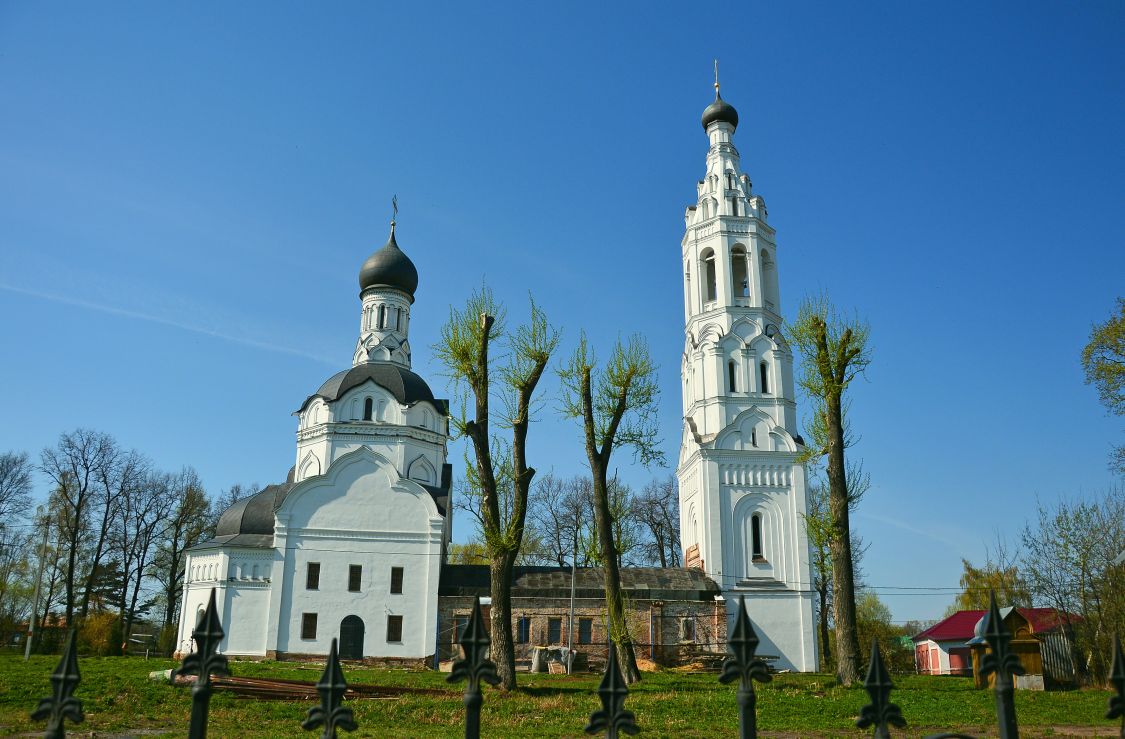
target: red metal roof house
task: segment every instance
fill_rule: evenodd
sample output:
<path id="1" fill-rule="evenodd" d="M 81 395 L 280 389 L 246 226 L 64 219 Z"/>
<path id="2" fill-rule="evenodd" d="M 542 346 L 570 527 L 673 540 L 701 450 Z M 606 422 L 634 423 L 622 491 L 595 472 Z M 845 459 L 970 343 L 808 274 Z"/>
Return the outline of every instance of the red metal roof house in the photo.
<path id="1" fill-rule="evenodd" d="M 972 676 L 973 671 L 970 642 L 976 636 L 975 629 L 985 614 L 986 610 L 963 610 L 955 613 L 913 637 L 917 670 L 920 674 Z M 1057 630 L 1063 624 L 1057 611 L 1050 608 L 1015 608 L 1030 626 L 1032 633 L 1038 635 Z M 1004 616 L 1010 613 L 1010 609 L 1003 609 Z"/>

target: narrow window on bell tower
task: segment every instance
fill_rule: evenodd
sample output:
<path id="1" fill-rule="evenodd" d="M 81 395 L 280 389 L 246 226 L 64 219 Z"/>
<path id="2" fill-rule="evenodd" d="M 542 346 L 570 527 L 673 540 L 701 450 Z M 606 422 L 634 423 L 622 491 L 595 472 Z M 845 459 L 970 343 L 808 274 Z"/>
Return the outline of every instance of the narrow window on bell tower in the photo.
<path id="1" fill-rule="evenodd" d="M 752 559 L 755 561 L 764 561 L 762 541 L 761 522 L 761 518 L 759 514 L 754 514 L 751 519 L 752 537 Z"/>
<path id="2" fill-rule="evenodd" d="M 380 304 L 378 314 L 378 328 L 382 330 L 385 326 L 386 307 Z"/>
<path id="3" fill-rule="evenodd" d="M 740 244 L 731 250 L 731 271 L 732 293 L 735 298 L 749 297 L 748 274 L 746 256 L 745 250 Z"/>
<path id="4" fill-rule="evenodd" d="M 728 371 L 729 391 L 733 393 L 737 391 L 736 382 L 736 363 L 732 360 L 728 362 Z"/>
<path id="5" fill-rule="evenodd" d="M 766 362 L 762 361 L 759 365 L 760 385 L 761 393 L 766 394 L 770 392 L 768 378 L 768 368 Z"/>
<path id="6" fill-rule="evenodd" d="M 703 256 L 703 270 L 705 277 L 705 293 L 704 297 L 706 302 L 714 302 L 717 298 L 715 254 L 710 250 L 707 250 Z"/>
<path id="7" fill-rule="evenodd" d="M 365 399 L 364 405 L 363 420 L 368 421 L 372 421 L 373 403 L 373 399 L 369 397 Z"/>

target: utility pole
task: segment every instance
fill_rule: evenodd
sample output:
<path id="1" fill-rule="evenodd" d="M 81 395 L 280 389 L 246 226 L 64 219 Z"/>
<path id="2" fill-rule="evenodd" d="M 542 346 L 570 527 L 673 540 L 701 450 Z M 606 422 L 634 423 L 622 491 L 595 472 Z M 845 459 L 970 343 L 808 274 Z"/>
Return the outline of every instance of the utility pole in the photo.
<path id="1" fill-rule="evenodd" d="M 575 598 L 576 594 L 576 578 L 578 543 L 578 534 L 580 510 L 576 505 L 576 511 L 573 541 L 572 564 L 572 574 L 568 636 L 567 673 L 568 675 L 572 674 L 574 659 L 573 643 L 574 633 Z"/>
<path id="2" fill-rule="evenodd" d="M 43 536 L 41 544 L 33 602 L 33 608 L 30 617 L 30 628 L 27 641 L 25 645 L 25 662 L 29 660 L 36 629 L 36 623 L 38 619 L 38 612 L 41 590 L 41 584 L 45 560 L 48 539 L 49 521 L 44 514 L 43 521 Z"/>

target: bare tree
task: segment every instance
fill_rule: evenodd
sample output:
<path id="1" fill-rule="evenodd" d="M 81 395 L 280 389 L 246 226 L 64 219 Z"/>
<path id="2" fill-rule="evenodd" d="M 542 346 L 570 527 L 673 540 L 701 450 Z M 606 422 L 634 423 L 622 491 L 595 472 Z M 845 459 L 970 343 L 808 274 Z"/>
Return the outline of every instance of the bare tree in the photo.
<path id="1" fill-rule="evenodd" d="M 844 395 L 851 381 L 870 364 L 869 328 L 865 322 L 841 317 L 825 296 L 804 301 L 799 311 L 797 321 L 789 326 L 788 335 L 801 354 L 802 366 L 800 385 L 813 401 L 824 433 L 824 445 L 815 445 L 808 450 L 809 457 L 827 457 L 827 475 L 832 532 L 829 543 L 832 556 L 833 600 L 837 657 L 837 679 L 846 686 L 861 680 L 856 615 L 855 587 L 850 525 L 850 508 L 845 457 L 845 413 L 847 402 Z"/>
<path id="2" fill-rule="evenodd" d="M 177 474 L 169 478 L 169 495 L 174 503 L 164 526 L 157 536 L 156 551 L 148 571 L 161 587 L 165 608 L 163 623 L 166 628 L 176 622 L 183 583 L 185 553 L 187 549 L 202 541 L 208 534 L 211 526 L 209 502 L 197 474 L 193 468 L 185 467 Z"/>
<path id="3" fill-rule="evenodd" d="M 614 450 L 629 446 L 643 464 L 663 463 L 663 455 L 658 446 L 657 404 L 659 389 L 656 379 L 656 368 L 647 345 L 641 337 L 633 336 L 624 344 L 618 339 L 605 367 L 599 372 L 595 372 L 597 362 L 584 334 L 570 359 L 560 372 L 563 389 L 562 403 L 564 415 L 580 421 L 592 477 L 595 519 L 605 584 L 609 632 L 615 643 L 626 681 L 632 683 L 641 679 L 625 614 L 624 592 L 621 585 L 619 552 L 615 540 L 608 474 Z"/>
<path id="4" fill-rule="evenodd" d="M 32 467 L 29 456 L 26 452 L 7 452 L 0 455 L 0 526 L 4 522 L 11 522 L 23 517 L 30 506 L 32 483 L 31 477 Z"/>
<path id="5" fill-rule="evenodd" d="M 647 484 L 636 500 L 633 508 L 637 520 L 647 533 L 647 540 L 642 547 L 646 558 L 651 562 L 658 562 L 660 567 L 679 567 L 681 547 L 679 528 L 679 498 L 675 476 L 669 475 L 664 478 L 653 480 Z"/>
<path id="6" fill-rule="evenodd" d="M 1098 682 L 1105 679 L 1110 667 L 1105 657 L 1110 654 L 1112 634 L 1125 632 L 1125 566 L 1114 561 L 1125 548 L 1125 486 L 1119 484 L 1097 498 L 1077 501 L 1061 500 L 1052 506 L 1038 503 L 1036 520 L 1026 525 L 1022 533 L 1024 553 L 1022 571 L 1033 594 L 1041 601 L 1057 609 L 1063 621 L 1076 637 L 1074 660 L 1079 669 L 1086 668 Z"/>
<path id="7" fill-rule="evenodd" d="M 150 471 L 138 483 L 127 487 L 118 508 L 119 516 L 115 530 L 115 555 L 121 565 L 123 581 L 118 603 L 123 637 L 128 638 L 137 615 L 139 600 L 147 570 L 153 556 L 158 536 L 168 523 L 169 516 L 178 502 L 176 495 L 177 484 L 174 475 Z"/>
<path id="8" fill-rule="evenodd" d="M 577 558 L 577 567 L 589 567 L 596 556 L 596 536 L 594 532 L 592 485 L 589 477 L 580 475 L 565 479 L 549 474 L 539 480 L 532 492 L 529 507 L 529 531 L 533 531 L 540 542 L 545 559 L 561 567 L 569 566 L 573 558 Z"/>
<path id="9" fill-rule="evenodd" d="M 72 625 L 77 597 L 78 572 L 80 551 L 90 533 L 90 522 L 101 486 L 101 476 L 105 468 L 113 463 L 117 453 L 117 443 L 107 434 L 86 429 L 78 429 L 74 432 L 62 434 L 56 447 L 44 449 L 41 454 L 41 469 L 53 482 L 52 502 L 63 535 L 66 560 L 64 567 L 65 613 L 67 626 Z M 90 573 L 96 568 L 90 566 Z"/>
<path id="10" fill-rule="evenodd" d="M 830 617 L 833 601 L 833 587 L 831 542 L 834 531 L 829 502 L 829 489 L 823 478 L 813 475 L 809 486 L 805 522 L 810 548 L 810 569 L 812 588 L 817 595 L 817 614 L 819 631 L 820 653 L 823 668 L 827 670 L 832 664 L 832 651 L 829 631 Z M 848 462 L 850 508 L 854 511 L 863 495 L 870 488 L 870 476 L 864 471 L 861 461 Z M 854 580 L 858 583 L 862 579 L 861 570 L 862 558 L 867 549 L 861 537 L 854 533 L 850 537 Z"/>
<path id="11" fill-rule="evenodd" d="M 534 393 L 559 340 L 557 332 L 548 324 L 545 314 L 531 301 L 529 322 L 508 333 L 505 324 L 505 311 L 486 287 L 470 296 L 463 310 L 453 309 L 434 350 L 451 381 L 466 400 L 460 417 L 450 420 L 458 435 L 468 437 L 473 462 L 467 465 L 467 481 L 479 506 L 477 515 L 490 561 L 491 627 L 492 653 L 503 690 L 515 689 L 515 654 L 511 616 L 511 591 L 514 567 L 523 544 L 529 493 L 535 472 L 527 463 L 526 442 L 534 404 Z M 511 429 L 511 443 L 505 443 L 489 429 L 494 419 L 500 427 Z M 506 362 L 498 366 L 489 354 L 497 343 L 507 350 Z M 503 412 L 497 415 L 490 405 L 494 392 L 502 402 Z M 470 394 L 474 405 L 471 417 L 467 407 Z"/>
<path id="12" fill-rule="evenodd" d="M 248 485 L 240 483 L 235 483 L 228 488 L 220 491 L 220 493 L 213 503 L 212 508 L 212 513 L 216 526 L 220 516 L 235 503 L 241 500 L 257 493 L 263 488 L 256 482 Z"/>

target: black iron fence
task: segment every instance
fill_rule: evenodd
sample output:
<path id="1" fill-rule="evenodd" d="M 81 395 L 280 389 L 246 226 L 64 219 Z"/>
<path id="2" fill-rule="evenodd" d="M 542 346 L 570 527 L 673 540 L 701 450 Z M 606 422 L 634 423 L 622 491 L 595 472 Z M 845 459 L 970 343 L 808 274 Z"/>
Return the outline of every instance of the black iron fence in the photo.
<path id="1" fill-rule="evenodd" d="M 193 633 L 196 648 L 172 675 L 196 676 L 191 692 L 192 707 L 188 739 L 206 738 L 212 676 L 226 677 L 230 674 L 226 657 L 216 652 L 224 634 L 217 614 L 214 589 Z M 744 598 L 740 597 L 738 613 L 730 630 L 727 658 L 718 679 L 725 684 L 738 679 L 739 736 L 743 739 L 757 737 L 757 723 L 755 682 L 767 682 L 772 678 L 766 663 L 756 653 L 759 641 L 746 609 Z M 464 655 L 454 663 L 448 682 L 464 682 L 465 739 L 478 739 L 481 733 L 482 682 L 494 685 L 500 683 L 494 663 L 487 659 L 490 641 L 477 600 L 459 641 Z M 1001 739 L 1018 738 L 1018 724 L 1013 698 L 1014 676 L 1023 674 L 1023 667 L 1009 647 L 1011 638 L 992 596 L 984 633 L 989 649 L 982 662 L 982 673 L 993 678 L 998 734 Z M 70 632 L 62 658 L 51 676 L 53 695 L 41 700 L 31 719 L 48 721 L 44 736 L 51 739 L 65 738 L 64 722 L 81 723 L 84 719 L 81 703 L 74 695 L 80 679 L 74 631 Z M 316 686 L 321 704 L 309 709 L 301 727 L 306 730 L 321 729 L 321 739 L 335 739 L 339 730 L 353 731 L 358 728 L 351 709 L 341 705 L 347 688 L 334 638 L 322 676 Z M 635 735 L 641 730 L 633 713 L 625 708 L 628 691 L 611 641 L 608 646 L 604 676 L 597 691 L 602 707 L 591 714 L 584 732 L 615 739 L 622 734 Z M 877 643 L 873 641 L 870 661 L 864 685 L 870 699 L 855 724 L 860 728 L 871 728 L 875 738 L 890 739 L 890 727 L 903 728 L 908 724 L 900 708 L 889 700 L 894 687 Z M 1120 737 L 1125 739 L 1125 659 L 1119 638 L 1115 636 L 1110 681 L 1113 692 L 1104 718 L 1121 720 Z M 956 732 L 931 735 L 928 739 L 972 738 Z"/>

